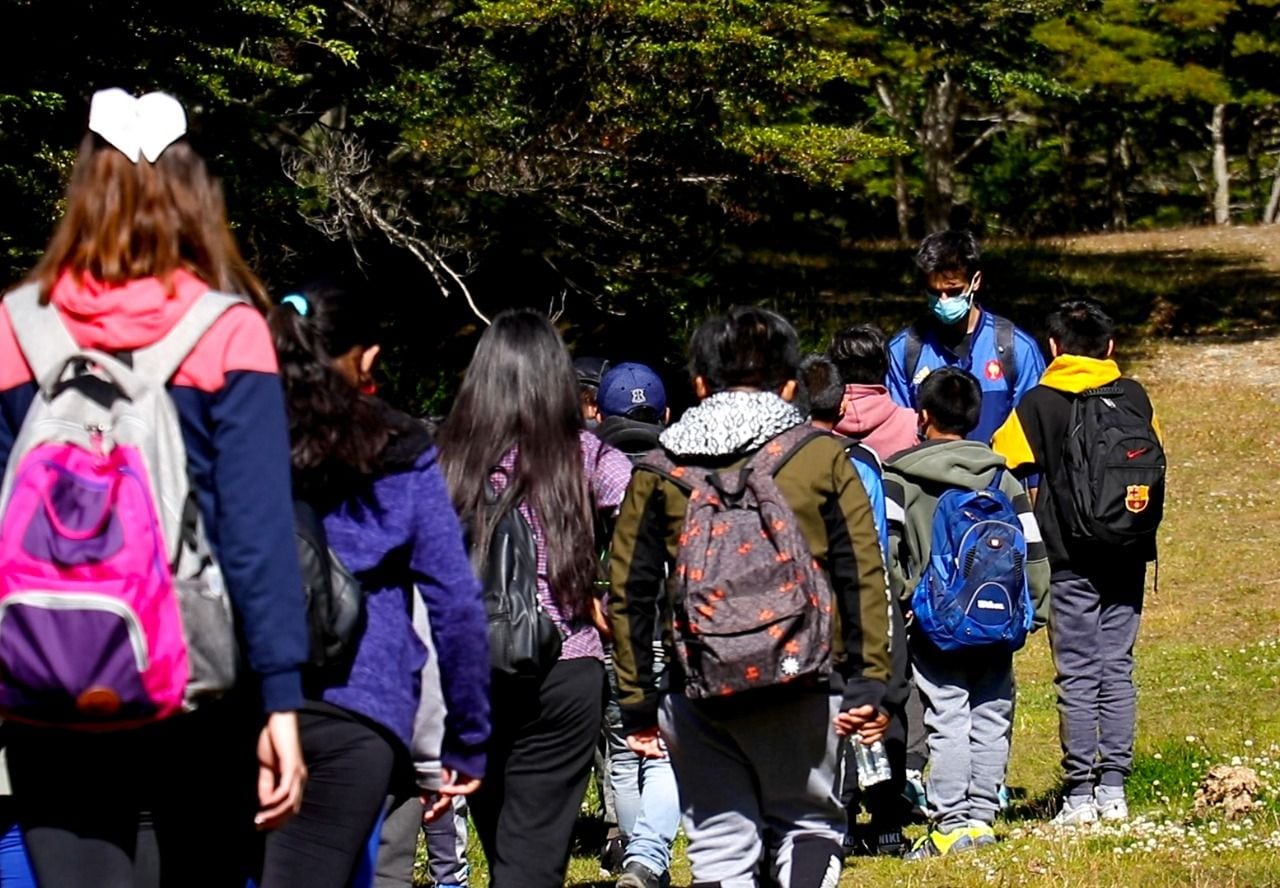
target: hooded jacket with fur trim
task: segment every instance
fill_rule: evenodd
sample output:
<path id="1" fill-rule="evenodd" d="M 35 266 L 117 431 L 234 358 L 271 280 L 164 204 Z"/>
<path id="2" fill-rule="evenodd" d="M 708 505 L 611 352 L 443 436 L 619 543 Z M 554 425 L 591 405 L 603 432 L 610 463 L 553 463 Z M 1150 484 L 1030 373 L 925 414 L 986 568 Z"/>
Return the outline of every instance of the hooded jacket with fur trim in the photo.
<path id="1" fill-rule="evenodd" d="M 892 674 L 890 604 L 879 541 L 867 495 L 840 442 L 834 437 L 818 436 L 803 445 L 777 472 L 774 479 L 792 510 L 816 560 L 829 575 L 837 606 L 833 689 L 842 694 L 844 710 L 868 704 L 882 709 Z M 663 613 L 662 637 L 673 644 L 667 578 L 675 562 L 688 501 L 688 490 L 642 465 L 634 472 L 617 520 L 610 558 L 610 615 L 614 631 L 614 656 L 624 728 L 629 733 L 656 725 L 659 694 L 653 690 L 655 613 Z M 675 463 L 722 470 L 740 466 L 772 437 L 803 421 L 797 412 L 775 394 L 762 392 L 721 392 L 702 402 L 662 434 L 662 444 Z M 679 692 L 683 680 L 673 656 L 672 692 Z"/>

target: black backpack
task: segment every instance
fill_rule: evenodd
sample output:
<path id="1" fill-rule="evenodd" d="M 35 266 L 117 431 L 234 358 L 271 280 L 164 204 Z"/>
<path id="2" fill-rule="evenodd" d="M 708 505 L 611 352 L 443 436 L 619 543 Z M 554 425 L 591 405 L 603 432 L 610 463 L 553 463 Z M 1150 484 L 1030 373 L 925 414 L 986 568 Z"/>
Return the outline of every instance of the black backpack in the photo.
<path id="1" fill-rule="evenodd" d="M 1118 385 L 1082 391 L 1074 400 L 1063 453 L 1064 472 L 1071 498 L 1069 507 L 1063 509 L 1070 533 L 1076 539 L 1125 546 L 1152 541 L 1163 515 L 1165 494 L 1166 455 L 1151 422 Z"/>
<path id="2" fill-rule="evenodd" d="M 483 584 L 483 596 L 488 619 L 491 667 L 494 672 L 512 677 L 539 678 L 547 673 L 559 658 L 562 641 L 560 630 L 539 605 L 537 597 L 537 551 L 532 529 L 521 513 L 516 503 L 498 517 L 482 560 L 473 550 L 473 560 Z M 496 509 L 498 497 L 488 486 L 488 506 Z"/>
<path id="3" fill-rule="evenodd" d="M 360 581 L 351 574 L 329 547 L 323 524 L 314 507 L 302 500 L 294 499 L 295 538 L 306 598 L 309 639 L 308 665 L 314 669 L 327 669 L 347 662 L 354 652 L 354 644 L 363 627 L 365 612 L 365 591 Z"/>

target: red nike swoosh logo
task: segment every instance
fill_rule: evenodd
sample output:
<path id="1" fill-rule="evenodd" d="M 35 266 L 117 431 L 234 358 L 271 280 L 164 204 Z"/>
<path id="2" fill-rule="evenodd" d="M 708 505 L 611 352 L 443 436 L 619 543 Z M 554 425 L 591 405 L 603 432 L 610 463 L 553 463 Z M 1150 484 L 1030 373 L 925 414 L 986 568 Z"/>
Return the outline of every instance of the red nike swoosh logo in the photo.
<path id="1" fill-rule="evenodd" d="M 1127 451 L 1127 458 L 1131 460 L 1149 451 L 1151 448 L 1140 448 L 1142 449 L 1131 450 Z"/>

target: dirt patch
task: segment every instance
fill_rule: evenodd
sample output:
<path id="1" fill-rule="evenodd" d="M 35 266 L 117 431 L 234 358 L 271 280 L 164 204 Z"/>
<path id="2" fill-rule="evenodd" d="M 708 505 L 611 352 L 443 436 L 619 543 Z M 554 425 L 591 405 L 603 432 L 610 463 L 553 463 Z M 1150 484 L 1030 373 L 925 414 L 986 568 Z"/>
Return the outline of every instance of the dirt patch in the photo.
<path id="1" fill-rule="evenodd" d="M 1224 226 L 1069 237 L 1049 242 L 1068 252 L 1081 253 L 1125 253 L 1155 251 L 1208 253 L 1239 257 L 1272 271 L 1280 272 L 1280 224 L 1261 226 Z"/>
<path id="2" fill-rule="evenodd" d="M 1139 372 L 1140 377 L 1163 382 L 1200 382 L 1262 389 L 1271 399 L 1280 395 L 1280 333 L 1240 342 L 1184 341 L 1152 344 Z"/>

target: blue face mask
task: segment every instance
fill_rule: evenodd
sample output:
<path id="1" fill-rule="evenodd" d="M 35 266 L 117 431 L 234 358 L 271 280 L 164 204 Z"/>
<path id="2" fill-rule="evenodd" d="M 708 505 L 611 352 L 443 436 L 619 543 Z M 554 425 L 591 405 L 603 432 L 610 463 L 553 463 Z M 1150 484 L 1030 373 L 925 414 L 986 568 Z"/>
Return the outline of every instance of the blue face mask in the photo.
<path id="1" fill-rule="evenodd" d="M 944 324 L 952 325 L 957 323 L 968 315 L 972 304 L 973 296 L 971 291 L 962 295 L 943 299 L 934 294 L 929 294 L 929 307 L 933 314 Z"/>

